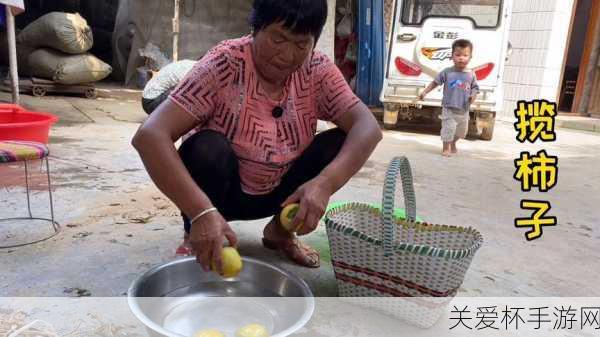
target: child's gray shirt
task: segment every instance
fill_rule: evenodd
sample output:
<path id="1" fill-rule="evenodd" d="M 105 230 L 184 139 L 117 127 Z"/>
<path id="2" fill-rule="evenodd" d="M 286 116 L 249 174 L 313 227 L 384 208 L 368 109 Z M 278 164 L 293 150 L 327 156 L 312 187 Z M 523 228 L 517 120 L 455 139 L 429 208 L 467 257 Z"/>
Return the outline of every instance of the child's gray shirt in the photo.
<path id="1" fill-rule="evenodd" d="M 442 105 L 443 107 L 456 109 L 468 112 L 470 107 L 469 97 L 479 92 L 479 88 L 474 73 L 469 70 L 460 71 L 452 67 L 448 67 L 440 72 L 435 78 L 434 82 L 439 85 L 444 85 L 443 90 L 443 96 Z"/>

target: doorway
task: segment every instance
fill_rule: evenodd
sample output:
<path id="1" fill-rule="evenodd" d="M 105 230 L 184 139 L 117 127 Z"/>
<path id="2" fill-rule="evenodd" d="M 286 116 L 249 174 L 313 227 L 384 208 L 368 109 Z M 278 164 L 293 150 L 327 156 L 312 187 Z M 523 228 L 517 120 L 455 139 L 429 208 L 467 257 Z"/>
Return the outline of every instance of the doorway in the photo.
<path id="1" fill-rule="evenodd" d="M 568 43 L 566 61 L 564 65 L 560 94 L 558 99 L 559 105 L 559 111 L 569 113 L 574 112 L 577 94 L 582 89 L 577 86 L 583 86 L 582 73 L 586 71 L 587 66 L 586 53 L 587 36 L 591 17 L 594 0 L 577 0 Z"/>

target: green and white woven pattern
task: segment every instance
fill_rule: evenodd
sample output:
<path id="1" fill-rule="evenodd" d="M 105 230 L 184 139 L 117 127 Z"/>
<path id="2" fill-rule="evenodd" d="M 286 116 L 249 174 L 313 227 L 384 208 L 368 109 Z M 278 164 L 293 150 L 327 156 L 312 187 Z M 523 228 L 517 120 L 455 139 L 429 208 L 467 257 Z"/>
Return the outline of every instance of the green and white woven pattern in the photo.
<path id="1" fill-rule="evenodd" d="M 384 223 L 384 234 L 383 238 L 385 255 L 389 257 L 392 253 L 392 245 L 394 241 L 394 209 L 396 185 L 396 178 L 400 176 L 403 190 L 406 214 L 406 220 L 414 222 L 416 218 L 416 199 L 414 191 L 412 174 L 409 162 L 406 157 L 397 157 L 392 160 L 387 170 L 383 190 L 382 208 Z"/>
<path id="2" fill-rule="evenodd" d="M 359 203 L 346 204 L 328 211 L 325 217 L 335 275 L 338 281 L 340 296 L 363 297 L 418 297 L 422 299 L 407 306 L 405 301 L 391 301 L 394 305 L 386 304 L 383 310 L 418 326 L 425 327 L 432 325 L 443 311 L 445 305 L 456 293 L 463 281 L 467 270 L 475 253 L 482 243 L 482 238 L 479 232 L 471 228 L 414 222 L 416 214 L 416 204 L 410 166 L 406 157 L 393 158 L 387 170 L 383 191 L 383 207 L 381 211 L 367 204 Z M 407 220 L 394 218 L 393 213 L 397 176 L 401 176 Z M 438 305 L 421 305 L 421 312 L 415 311 L 414 305 L 433 302 Z M 377 303 L 370 300 L 364 303 Z"/>

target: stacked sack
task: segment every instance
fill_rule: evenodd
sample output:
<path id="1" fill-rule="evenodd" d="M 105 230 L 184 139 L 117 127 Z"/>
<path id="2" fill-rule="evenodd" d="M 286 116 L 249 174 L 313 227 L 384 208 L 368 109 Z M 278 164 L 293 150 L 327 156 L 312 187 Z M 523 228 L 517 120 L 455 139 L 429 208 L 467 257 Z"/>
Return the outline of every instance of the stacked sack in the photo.
<path id="1" fill-rule="evenodd" d="M 20 45 L 28 47 L 33 50 L 27 57 L 27 68 L 32 76 L 49 79 L 61 84 L 81 84 L 99 81 L 107 77 L 112 71 L 111 67 L 93 55 L 86 52 L 93 46 L 93 38 L 91 30 L 85 19 L 78 14 L 56 12 L 52 12 L 41 17 L 30 24 L 18 34 L 17 41 Z"/>

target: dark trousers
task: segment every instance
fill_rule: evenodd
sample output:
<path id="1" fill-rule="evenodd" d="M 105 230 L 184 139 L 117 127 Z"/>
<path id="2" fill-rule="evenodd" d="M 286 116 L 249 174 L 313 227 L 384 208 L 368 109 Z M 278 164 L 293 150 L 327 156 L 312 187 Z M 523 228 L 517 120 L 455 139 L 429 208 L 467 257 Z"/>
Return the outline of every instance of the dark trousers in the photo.
<path id="1" fill-rule="evenodd" d="M 313 141 L 294 163 L 276 188 L 268 194 L 260 195 L 251 195 L 244 192 L 241 188 L 238 166 L 238 159 L 226 137 L 220 133 L 210 130 L 203 130 L 186 139 L 179 149 L 179 155 L 193 179 L 209 198 L 213 204 L 227 221 L 240 220 L 253 220 L 275 215 L 281 211 L 280 204 L 300 186 L 318 175 L 338 154 L 345 140 L 346 135 L 341 129 L 335 128 L 323 132 L 316 135 Z M 187 234 L 190 230 L 189 219 L 183 214 L 184 227 Z"/>
<path id="2" fill-rule="evenodd" d="M 142 107 L 145 112 L 149 115 L 165 100 L 167 99 L 171 91 L 172 90 L 167 90 L 157 97 L 153 99 L 150 99 L 142 98 Z"/>

